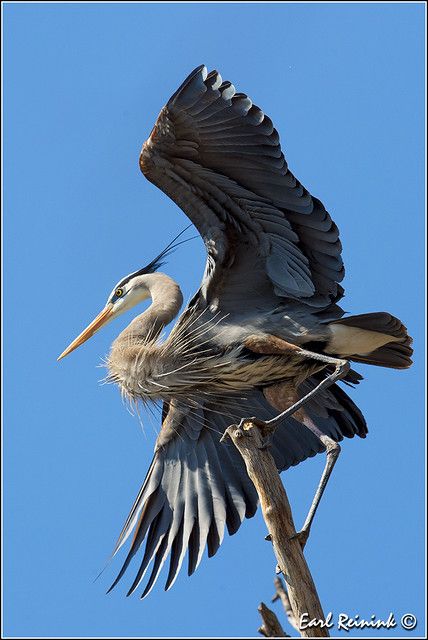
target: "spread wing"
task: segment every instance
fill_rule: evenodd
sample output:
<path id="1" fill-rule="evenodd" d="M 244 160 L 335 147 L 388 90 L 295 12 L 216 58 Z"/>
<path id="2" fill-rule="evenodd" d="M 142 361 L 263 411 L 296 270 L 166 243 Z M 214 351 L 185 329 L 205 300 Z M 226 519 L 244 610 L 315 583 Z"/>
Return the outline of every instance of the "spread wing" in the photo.
<path id="1" fill-rule="evenodd" d="M 221 545 L 226 527 L 230 535 L 236 533 L 245 517 L 253 517 L 257 508 L 257 493 L 247 474 L 243 459 L 231 442 L 219 443 L 225 428 L 245 415 L 254 415 L 267 420 L 277 413 L 269 404 L 260 390 L 255 389 L 247 399 L 236 397 L 211 399 L 194 408 L 171 404 L 164 412 L 165 416 L 151 466 L 118 540 L 115 553 L 122 547 L 132 534 L 132 541 L 124 564 L 112 587 L 120 580 L 133 558 L 145 543 L 136 577 L 128 593 L 132 593 L 139 585 L 150 566 L 151 572 L 142 594 L 144 598 L 150 591 L 169 555 L 169 567 L 165 590 L 173 585 L 187 552 L 189 576 L 197 569 L 206 547 L 209 556 L 213 556 Z M 339 387 L 333 386 L 308 409 L 321 429 L 337 441 L 356 435 L 365 436 L 367 430 L 364 419 L 357 407 Z M 271 451 L 279 470 L 284 470 L 323 450 L 323 445 L 310 431 L 290 417 L 274 433 Z M 306 393 L 314 382 L 308 379 L 301 388 L 302 395 Z"/>
<path id="2" fill-rule="evenodd" d="M 308 192 L 289 170 L 280 146 L 278 134 L 268 116 L 243 93 L 237 93 L 231 82 L 224 82 L 217 71 L 208 72 L 203 65 L 191 73 L 162 110 L 140 156 L 140 167 L 145 176 L 173 199 L 194 223 L 204 240 L 208 253 L 208 260 L 201 292 L 209 299 L 216 297 L 235 299 L 238 291 L 250 281 L 257 282 L 258 295 L 294 299 L 314 307 L 325 307 L 342 293 L 340 283 L 344 274 L 338 230 L 322 203 Z"/>

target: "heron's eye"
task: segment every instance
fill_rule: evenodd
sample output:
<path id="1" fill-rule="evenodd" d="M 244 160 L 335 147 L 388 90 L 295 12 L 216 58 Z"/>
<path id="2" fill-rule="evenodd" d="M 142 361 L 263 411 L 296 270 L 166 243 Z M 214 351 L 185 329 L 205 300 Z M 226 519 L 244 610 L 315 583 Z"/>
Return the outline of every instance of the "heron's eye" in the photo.
<path id="1" fill-rule="evenodd" d="M 115 296 L 119 298 L 120 297 L 123 295 L 123 289 L 121 288 L 117 288 L 115 292 Z"/>

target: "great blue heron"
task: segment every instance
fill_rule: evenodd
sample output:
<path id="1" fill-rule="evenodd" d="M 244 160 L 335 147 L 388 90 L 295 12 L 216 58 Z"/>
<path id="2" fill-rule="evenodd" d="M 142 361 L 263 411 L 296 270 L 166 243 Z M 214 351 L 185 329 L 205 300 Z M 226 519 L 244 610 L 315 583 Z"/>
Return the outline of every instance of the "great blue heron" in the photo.
<path id="1" fill-rule="evenodd" d="M 123 278 L 113 290 L 100 314 L 60 356 L 64 357 L 111 320 L 146 299 L 153 300 L 148 309 L 136 317 L 114 342 L 108 359 L 109 379 L 117 383 L 125 396 L 134 401 L 163 401 L 162 427 L 156 443 L 153 461 L 116 545 L 115 553 L 134 532 L 129 552 L 115 583 L 121 578 L 130 561 L 146 539 L 143 559 L 129 593 L 135 590 L 152 561 L 152 571 L 142 597 L 150 591 L 168 555 L 171 561 L 165 589 L 172 586 L 188 549 L 189 575 L 197 568 L 206 545 L 209 557 L 215 554 L 222 542 L 225 526 L 234 535 L 244 518 L 254 516 L 258 498 L 236 448 L 219 440 L 229 423 L 251 416 L 278 424 L 270 448 L 280 471 L 320 452 L 327 451 L 326 469 L 301 534 L 304 542 L 320 497 L 340 449 L 337 443 L 345 437 L 366 436 L 367 428 L 361 411 L 335 382 L 359 383 L 361 376 L 349 368 L 349 360 L 386 367 L 405 368 L 411 365 L 411 339 L 400 320 L 384 312 L 345 317 L 338 303 L 344 293 L 340 283 L 344 274 L 338 230 L 322 203 L 310 194 L 288 169 L 272 122 L 245 94 L 236 92 L 231 82 L 223 82 L 219 73 L 201 66 L 194 70 L 162 109 L 154 127 L 140 154 L 140 168 L 146 177 L 165 192 L 182 208 L 201 234 L 208 253 L 202 284 L 163 343 L 159 338 L 162 331 L 178 314 L 183 298 L 178 284 L 158 270 L 165 251 L 147 266 Z"/>

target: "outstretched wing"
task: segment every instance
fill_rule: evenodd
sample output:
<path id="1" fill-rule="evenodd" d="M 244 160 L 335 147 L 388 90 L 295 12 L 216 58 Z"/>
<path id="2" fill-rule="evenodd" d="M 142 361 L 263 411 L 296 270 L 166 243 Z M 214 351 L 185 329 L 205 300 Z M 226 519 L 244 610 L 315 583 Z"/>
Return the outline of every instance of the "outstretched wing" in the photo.
<path id="1" fill-rule="evenodd" d="M 144 598 L 150 591 L 169 555 L 169 568 L 165 589 L 169 589 L 175 581 L 187 551 L 189 576 L 195 571 L 206 548 L 209 556 L 214 556 L 222 542 L 225 526 L 231 536 L 238 530 L 244 518 L 253 516 L 257 508 L 257 493 L 247 474 L 242 457 L 231 442 L 219 443 L 225 428 L 245 415 L 256 415 L 262 419 L 269 419 L 277 413 L 269 404 L 260 390 L 255 390 L 245 399 L 240 396 L 210 400 L 194 408 L 171 404 L 167 409 L 151 466 L 119 538 L 115 552 L 121 548 L 132 534 L 132 541 L 124 564 L 112 587 L 120 580 L 133 558 L 145 542 L 144 553 L 134 581 L 128 593 L 132 593 L 139 585 L 150 565 L 151 573 L 142 594 Z M 344 437 L 365 436 L 366 430 L 364 419 L 358 409 L 339 387 L 333 386 L 309 409 L 313 418 L 326 434 L 339 441 Z M 284 470 L 323 450 L 322 445 L 312 432 L 290 417 L 274 433 L 271 451 L 279 470 Z M 307 394 L 310 379 L 300 391 Z"/>
<path id="2" fill-rule="evenodd" d="M 244 93 L 238 93 L 230 82 L 224 82 L 216 70 L 208 74 L 204 65 L 192 72 L 162 110 L 150 136 L 143 146 L 140 158 L 140 167 L 145 176 L 164 191 L 183 209 L 202 235 L 208 252 L 208 260 L 202 290 L 207 298 L 221 297 L 234 299 L 229 289 L 238 289 L 250 281 L 256 281 L 260 296 L 263 287 L 277 297 L 296 299 L 311 306 L 325 307 L 343 291 L 339 284 L 344 274 L 338 230 L 322 203 L 308 192 L 289 170 L 280 146 L 278 134 L 269 118 Z"/>

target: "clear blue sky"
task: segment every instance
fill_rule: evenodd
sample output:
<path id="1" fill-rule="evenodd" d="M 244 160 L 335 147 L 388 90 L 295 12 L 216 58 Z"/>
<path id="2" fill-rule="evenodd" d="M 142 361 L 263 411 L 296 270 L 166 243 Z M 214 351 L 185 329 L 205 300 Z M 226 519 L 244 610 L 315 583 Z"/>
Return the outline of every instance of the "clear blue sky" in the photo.
<path id="1" fill-rule="evenodd" d="M 97 366 L 130 315 L 110 325 L 60 364 L 56 357 L 101 308 L 119 278 L 147 263 L 188 221 L 182 212 L 138 172 L 138 153 L 161 107 L 185 77 L 200 62 L 217 69 L 272 116 L 291 169 L 312 193 L 322 200 L 340 227 L 347 270 L 345 310 L 356 313 L 386 309 L 402 318 L 415 338 L 415 365 L 407 372 L 357 366 L 367 379 L 350 394 L 365 412 L 370 432 L 366 441 L 346 441 L 308 544 L 307 555 L 326 612 L 384 616 L 414 613 L 420 621 L 412 635 L 424 634 L 424 424 L 423 405 L 424 67 L 424 8 L 422 4 L 45 4 L 4 5 L 4 251 L 5 492 L 4 515 L 4 633 L 9 636 L 256 636 L 259 602 L 272 596 L 275 563 L 260 513 L 225 541 L 216 558 L 204 560 L 193 578 L 182 572 L 172 590 L 164 594 L 162 580 L 147 599 L 125 598 L 126 581 L 109 595 L 104 595 L 120 563 L 115 561 L 96 582 L 149 465 L 158 423 L 143 415 L 144 429 L 126 410 L 115 387 L 98 384 L 105 372 Z M 298 524 L 303 520 L 325 459 L 320 456 L 283 475 Z M 203 244 L 198 240 L 177 250 L 165 269 L 190 297 L 200 281 L 204 264 Z M 404 637 L 400 626 L 387 635 Z M 370 636 L 357 630 L 349 636 Z"/>

